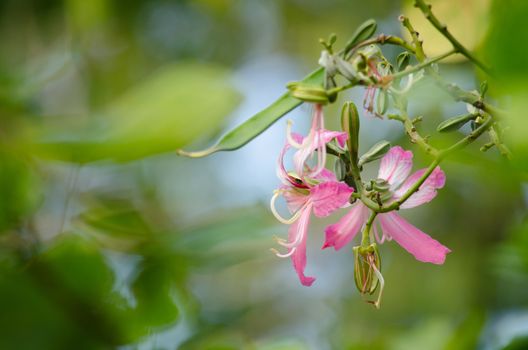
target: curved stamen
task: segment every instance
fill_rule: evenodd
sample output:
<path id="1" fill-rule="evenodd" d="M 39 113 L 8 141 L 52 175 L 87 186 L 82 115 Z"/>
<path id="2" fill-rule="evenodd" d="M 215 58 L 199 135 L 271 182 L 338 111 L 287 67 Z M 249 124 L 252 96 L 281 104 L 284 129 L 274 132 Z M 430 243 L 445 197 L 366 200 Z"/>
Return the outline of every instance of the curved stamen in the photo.
<path id="1" fill-rule="evenodd" d="M 292 132 L 292 128 L 293 122 L 292 120 L 288 120 L 287 123 L 287 127 L 286 134 L 287 142 L 293 147 L 299 149 L 303 146 L 302 144 L 297 142 L 293 137 Z"/>
<path id="2" fill-rule="evenodd" d="M 376 264 L 371 260 L 373 259 L 369 259 L 369 264 L 373 270 L 380 284 L 380 289 L 377 300 L 374 302 L 370 302 L 378 309 L 379 309 L 383 291 L 384 289 L 384 279 L 381 273 L 376 266 Z"/>
<path id="3" fill-rule="evenodd" d="M 301 236 L 303 235 L 298 235 L 295 240 L 296 241 L 290 242 L 289 242 L 286 240 L 275 236 L 275 237 L 272 238 L 280 245 L 286 248 L 293 248 L 299 245 L 303 237 Z"/>
<path id="4" fill-rule="evenodd" d="M 408 77 L 405 87 L 401 88 L 403 89 L 398 89 L 391 86 L 389 90 L 397 94 L 404 94 L 408 92 L 412 86 L 414 82 L 414 74 L 410 74 Z"/>
<path id="5" fill-rule="evenodd" d="M 296 250 L 296 246 L 289 251 L 290 252 L 284 253 L 285 254 L 279 252 L 279 251 L 274 248 L 270 248 L 270 249 L 277 257 L 284 258 L 290 257 L 295 251 Z"/>
<path id="6" fill-rule="evenodd" d="M 286 219 L 281 216 L 278 212 L 275 207 L 275 202 L 279 195 L 283 192 L 279 190 L 275 190 L 270 202 L 270 207 L 273 214 L 278 221 L 284 224 L 289 225 L 293 223 L 299 218 L 302 213 L 303 210 L 306 205 L 303 205 L 290 219 Z"/>

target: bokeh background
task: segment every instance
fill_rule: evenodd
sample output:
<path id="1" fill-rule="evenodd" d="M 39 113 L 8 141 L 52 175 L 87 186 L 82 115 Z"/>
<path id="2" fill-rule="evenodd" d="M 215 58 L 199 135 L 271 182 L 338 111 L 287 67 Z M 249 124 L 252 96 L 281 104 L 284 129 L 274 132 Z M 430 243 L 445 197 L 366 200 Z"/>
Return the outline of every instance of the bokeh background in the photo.
<path id="1" fill-rule="evenodd" d="M 354 287 L 352 247 L 337 252 L 321 249 L 324 226 L 338 219 L 343 211 L 313 224 L 310 230 L 307 271 L 318 279 L 310 289 L 300 285 L 289 261 L 276 258 L 269 250 L 273 235 L 285 236 L 288 228 L 275 222 L 266 204 L 278 182 L 275 176 L 275 159 L 284 141 L 285 120 L 291 117 L 298 132 L 307 130 L 311 110 L 301 106 L 243 149 L 199 159 L 183 159 L 174 152 L 177 148 L 199 149 L 208 145 L 224 131 L 253 115 L 283 93 L 286 82 L 301 78 L 316 67 L 321 47 L 317 41 L 335 31 L 341 46 L 360 23 L 369 18 L 376 18 L 380 33 L 401 34 L 397 16 L 404 12 L 413 18 L 431 56 L 449 48 L 407 4 L 399 1 L 301 0 L 1 0 L 0 13 L 0 349 L 255 349 L 259 350 L 324 349 L 528 349 L 528 224 L 526 220 L 528 155 L 527 27 L 528 3 L 511 0 L 433 1 L 435 10 L 457 36 L 494 69 L 494 78 L 486 77 L 463 59 L 439 66 L 442 75 L 466 88 L 476 90 L 484 79 L 489 81 L 489 99 L 506 110 L 507 143 L 515 153 L 512 161 L 503 160 L 495 149 L 479 153 L 480 141 L 444 162 L 448 183 L 431 204 L 403 213 L 410 221 L 452 249 L 443 267 L 420 263 L 391 241 L 381 247 L 386 287 L 381 311 L 364 302 Z M 442 137 L 434 132 L 439 122 L 466 109 L 426 79 L 411 92 L 411 114 L 425 116 L 420 129 L 438 146 L 460 138 L 468 130 Z M 361 150 L 383 138 L 415 150 L 415 169 L 427 165 L 427 157 L 407 141 L 398 122 L 374 118 L 362 112 Z M 337 128 L 338 103 L 326 109 L 327 123 Z M 340 96 L 361 103 L 363 91 L 357 90 Z M 384 47 L 384 52 L 391 60 L 401 51 Z M 374 176 L 377 163 L 365 171 Z"/>

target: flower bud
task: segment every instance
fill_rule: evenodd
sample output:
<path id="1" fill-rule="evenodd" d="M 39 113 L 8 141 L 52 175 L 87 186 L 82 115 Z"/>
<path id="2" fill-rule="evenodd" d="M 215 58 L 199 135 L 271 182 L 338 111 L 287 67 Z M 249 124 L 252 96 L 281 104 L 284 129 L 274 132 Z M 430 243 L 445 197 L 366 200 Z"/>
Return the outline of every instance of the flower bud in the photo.
<path id="1" fill-rule="evenodd" d="M 342 130 L 348 133 L 349 136 L 347 140 L 348 151 L 350 155 L 350 158 L 353 163 L 356 163 L 358 158 L 359 138 L 359 132 L 360 124 L 359 115 L 356 107 L 353 102 L 346 102 L 343 106 L 341 116 L 341 122 Z"/>
<path id="2" fill-rule="evenodd" d="M 373 243 L 367 247 L 359 246 L 354 247 L 353 249 L 355 257 L 354 278 L 357 288 L 361 294 L 368 294 L 372 295 L 375 291 L 379 284 L 378 274 L 381 268 L 381 261 L 376 243 Z"/>
<path id="3" fill-rule="evenodd" d="M 373 19 L 369 19 L 361 24 L 347 43 L 344 50 L 346 55 L 356 44 L 369 38 L 375 33 L 377 28 L 377 22 Z"/>
<path id="4" fill-rule="evenodd" d="M 477 117 L 475 114 L 469 113 L 464 115 L 453 117 L 444 121 L 437 126 L 437 131 L 440 132 L 450 132 L 455 131 L 459 129 L 464 125 L 470 121 L 475 119 Z"/>
<path id="5" fill-rule="evenodd" d="M 381 116 L 383 116 L 386 112 L 388 108 L 389 104 L 389 98 L 388 94 L 385 90 L 381 89 L 380 89 L 377 96 L 376 105 L 376 113 Z"/>
<path id="6" fill-rule="evenodd" d="M 326 91 L 322 86 L 314 85 L 309 85 L 301 83 L 288 83 L 287 87 L 290 91 L 292 96 L 303 101 L 321 104 L 327 104 L 329 100 Z"/>
<path id="7" fill-rule="evenodd" d="M 366 153 L 361 156 L 359 160 L 358 165 L 361 166 L 365 164 L 378 159 L 384 156 L 389 150 L 391 146 L 390 142 L 386 141 L 387 140 L 382 140 L 370 148 Z"/>
<path id="8" fill-rule="evenodd" d="M 348 80 L 351 81 L 355 81 L 358 79 L 357 76 L 357 72 L 352 64 L 346 61 L 339 57 L 336 57 L 335 62 L 337 71 L 342 75 Z"/>
<path id="9" fill-rule="evenodd" d="M 409 65 L 411 56 L 410 57 L 410 53 L 408 51 L 404 51 L 398 55 L 396 60 L 397 62 L 397 67 L 398 71 L 403 71 Z"/>

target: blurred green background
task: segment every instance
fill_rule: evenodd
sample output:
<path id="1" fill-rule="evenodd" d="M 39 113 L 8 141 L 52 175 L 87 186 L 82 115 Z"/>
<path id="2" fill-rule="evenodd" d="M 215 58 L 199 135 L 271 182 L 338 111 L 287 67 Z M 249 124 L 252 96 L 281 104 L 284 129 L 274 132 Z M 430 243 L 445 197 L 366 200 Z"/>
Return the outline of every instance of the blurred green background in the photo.
<path id="1" fill-rule="evenodd" d="M 286 236 L 287 228 L 275 222 L 266 204 L 276 185 L 275 161 L 284 140 L 285 118 L 243 149 L 196 160 L 180 158 L 173 151 L 182 147 L 196 149 L 207 146 L 220 133 L 253 115 L 283 93 L 285 82 L 300 79 L 316 67 L 321 48 L 317 39 L 337 32 L 339 47 L 364 19 L 376 18 L 380 32 L 400 34 L 398 15 L 404 12 L 415 18 L 410 4 L 397 1 L 303 0 L 1 0 L 0 13 L 0 349 L 255 349 L 259 350 L 324 349 L 528 349 L 528 223 L 526 219 L 528 155 L 527 23 L 528 2 L 510 0 L 434 1 L 439 16 L 483 60 L 494 67 L 495 78 L 485 77 L 463 60 L 440 66 L 442 75 L 468 89 L 476 89 L 483 79 L 490 83 L 489 99 L 509 112 L 503 124 L 509 127 L 507 143 L 516 154 L 510 163 L 501 158 L 495 149 L 481 154 L 478 142 L 443 163 L 448 182 L 433 203 L 403 214 L 416 225 L 452 249 L 443 267 L 419 263 L 393 242 L 381 246 L 386 287 L 381 311 L 363 302 L 354 287 L 352 250 L 321 251 L 324 227 L 344 213 L 311 225 L 307 270 L 318 279 L 311 288 L 301 287 L 289 261 L 276 258 L 268 249 L 274 245 L 272 235 Z M 412 92 L 411 114 L 425 116 L 420 129 L 440 146 L 462 136 L 440 137 L 433 132 L 440 121 L 466 109 L 426 80 Z M 362 114 L 362 151 L 383 137 L 411 149 L 398 123 Z M 430 54 L 441 53 L 446 47 L 424 21 L 415 21 Z M 309 107 L 303 106 L 290 115 L 297 131 L 308 128 Z M 326 108 L 327 122 L 337 128 L 339 103 Z M 354 91 L 343 97 L 361 104 L 363 91 Z M 427 165 L 427 158 L 416 149 L 415 168 Z M 389 59 L 400 53 L 397 48 L 383 48 Z M 374 174 L 376 164 L 366 172 Z"/>

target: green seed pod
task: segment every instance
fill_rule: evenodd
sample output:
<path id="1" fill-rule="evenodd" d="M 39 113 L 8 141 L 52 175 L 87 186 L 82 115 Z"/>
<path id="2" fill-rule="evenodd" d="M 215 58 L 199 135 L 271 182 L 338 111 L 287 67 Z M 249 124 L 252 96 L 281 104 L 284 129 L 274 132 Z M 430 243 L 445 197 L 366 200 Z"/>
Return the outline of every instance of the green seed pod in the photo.
<path id="1" fill-rule="evenodd" d="M 381 261 L 376 243 L 373 243 L 366 248 L 359 246 L 354 247 L 353 250 L 355 258 L 354 275 L 355 283 L 358 290 L 361 294 L 373 294 L 378 286 L 379 285 L 379 281 L 374 270 L 374 266 L 379 272 L 381 269 Z"/>
<path id="2" fill-rule="evenodd" d="M 353 102 L 346 102 L 343 106 L 341 116 L 341 122 L 342 130 L 348 133 L 349 136 L 347 142 L 348 150 L 351 161 L 356 164 L 358 160 L 359 136 L 359 132 L 360 124 L 359 115 L 356 107 Z"/>
<path id="3" fill-rule="evenodd" d="M 464 125 L 470 121 L 474 120 L 477 116 L 473 114 L 469 113 L 470 114 L 466 114 L 459 116 L 454 117 L 444 121 L 438 125 L 437 130 L 439 132 L 450 132 L 455 131 L 459 129 Z"/>
<path id="4" fill-rule="evenodd" d="M 366 153 L 361 156 L 359 160 L 358 165 L 361 166 L 365 164 L 378 159 L 385 155 L 389 150 L 391 146 L 390 142 L 386 141 L 387 140 L 382 140 L 377 143 L 369 149 Z"/>

